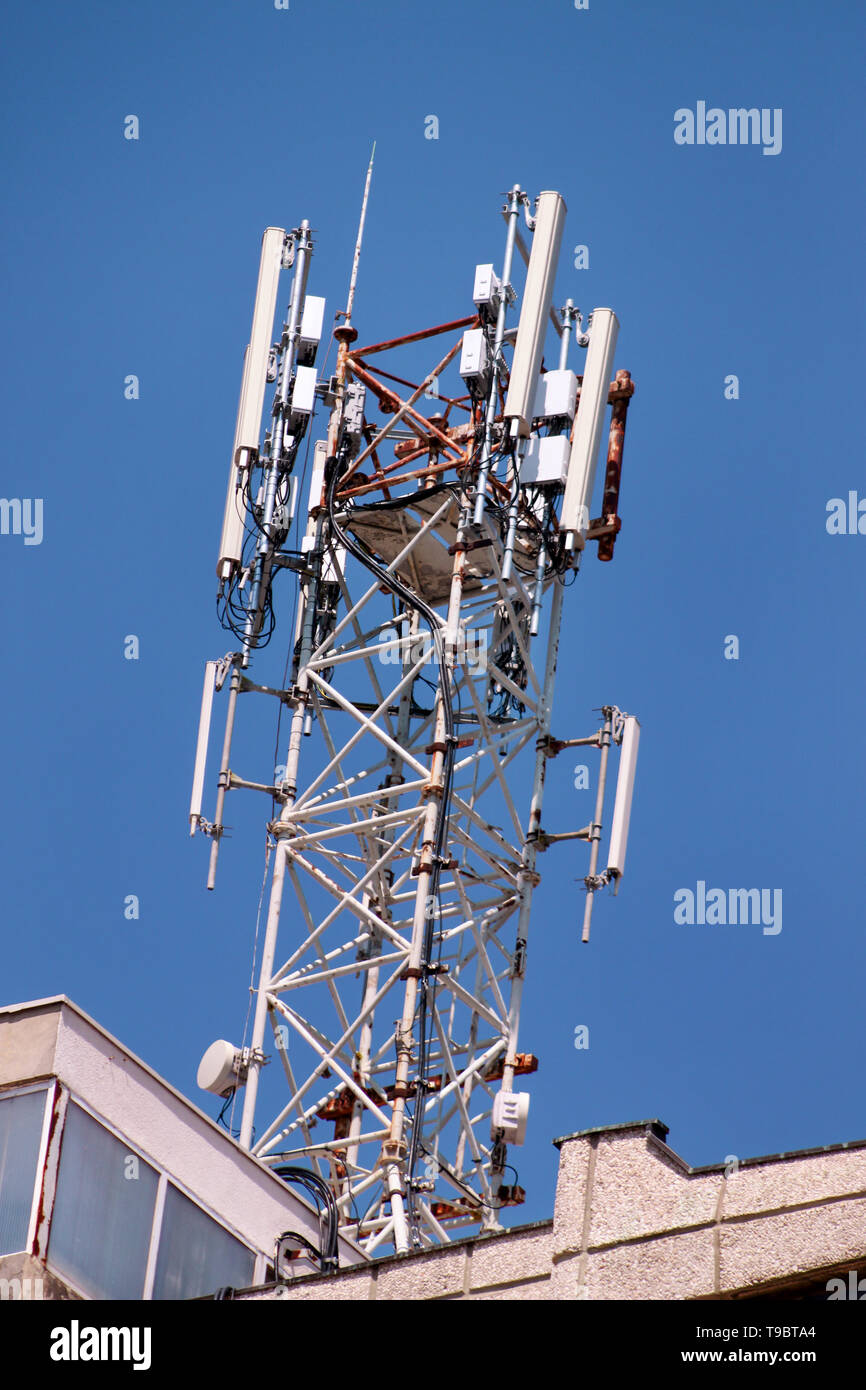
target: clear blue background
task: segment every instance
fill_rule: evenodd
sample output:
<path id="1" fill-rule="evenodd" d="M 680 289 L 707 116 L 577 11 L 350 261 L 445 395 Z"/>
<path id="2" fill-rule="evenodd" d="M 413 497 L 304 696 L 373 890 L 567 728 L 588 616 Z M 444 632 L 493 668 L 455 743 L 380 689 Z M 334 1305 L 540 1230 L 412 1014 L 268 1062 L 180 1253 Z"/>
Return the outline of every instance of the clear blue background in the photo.
<path id="1" fill-rule="evenodd" d="M 627 432 L 620 536 L 612 566 L 589 559 L 569 598 L 553 730 L 562 738 L 590 733 L 605 701 L 639 713 L 643 734 L 627 875 L 618 902 L 598 900 L 590 946 L 579 944 L 583 849 L 552 847 L 535 904 L 521 1045 L 539 1055 L 528 1144 L 518 1157 L 527 1221 L 552 1213 L 556 1134 L 655 1115 L 671 1126 L 670 1143 L 693 1165 L 863 1137 L 864 845 L 863 597 L 866 536 L 828 536 L 826 501 L 866 486 L 857 415 L 862 375 L 862 8 L 855 0 L 695 3 L 495 3 L 293 2 L 286 13 L 261 0 L 71 6 L 50 0 L 7 17 L 2 76 L 5 298 L 2 495 L 45 498 L 44 544 L 2 536 L 4 688 L 2 767 L 3 1000 L 10 1002 L 65 992 L 194 1100 L 197 1059 L 214 1037 L 240 1037 L 246 1011 L 267 802 L 235 796 L 216 894 L 205 893 L 207 842 L 186 838 L 186 817 L 203 663 L 232 645 L 214 619 L 214 570 L 244 343 L 247 339 L 262 228 L 310 218 L 317 233 L 310 291 L 328 296 L 328 316 L 344 302 L 363 177 L 373 137 L 379 142 L 355 319 L 367 341 L 468 312 L 475 261 L 502 259 L 501 193 L 512 184 L 561 190 L 568 203 L 567 245 L 589 245 L 590 270 L 562 268 L 556 296 L 615 307 L 622 322 L 617 360 L 638 382 Z M 674 145 L 674 110 L 706 105 L 783 108 L 783 152 Z M 676 926 L 672 895 L 702 879 L 712 886 L 783 889 L 783 928 Z M 546 828 L 584 825 L 595 793 L 573 790 L 573 757 L 552 764 Z M 270 707 L 239 745 L 269 762 L 275 731 Z M 125 635 L 140 636 L 141 660 L 123 660 Z M 140 141 L 123 139 L 124 116 L 140 116 Z M 124 400 L 126 374 L 140 376 L 141 400 Z M 740 637 L 740 660 L 723 659 L 725 635 Z M 124 920 L 124 897 L 140 896 L 140 920 Z M 724 400 L 726 374 L 739 375 L 740 400 Z M 589 1051 L 574 1050 L 576 1025 L 590 1027 Z M 439 141 L 423 138 L 426 115 L 439 116 Z M 289 613 L 274 642 L 282 665 Z"/>

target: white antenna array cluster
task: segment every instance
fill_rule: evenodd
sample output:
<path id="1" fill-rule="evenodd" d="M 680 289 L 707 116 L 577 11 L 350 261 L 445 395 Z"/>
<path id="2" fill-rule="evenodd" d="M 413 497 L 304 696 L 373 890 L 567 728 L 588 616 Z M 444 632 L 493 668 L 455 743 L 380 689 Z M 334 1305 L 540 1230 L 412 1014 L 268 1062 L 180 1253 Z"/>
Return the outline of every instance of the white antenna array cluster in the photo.
<path id="1" fill-rule="evenodd" d="M 371 159 L 346 311 L 337 315 L 335 371 L 316 367 L 326 304 L 306 291 L 313 251 L 309 222 L 264 233 L 250 341 L 246 351 L 217 571 L 223 622 L 236 638 L 233 652 L 206 665 L 189 825 L 212 839 L 208 888 L 213 888 L 228 793 L 247 788 L 272 799 L 269 840 L 273 868 L 251 1037 L 238 1047 L 221 1039 L 204 1057 L 198 1082 L 229 1101 L 243 1094 L 240 1141 L 270 1165 L 305 1162 L 332 1190 L 342 1226 L 370 1251 L 442 1242 L 467 1225 L 499 1230 L 500 1211 L 525 1197 L 517 1181 L 508 1182 L 508 1146 L 523 1143 L 529 1102 L 514 1080 L 537 1069 L 537 1058 L 517 1047 L 538 856 L 558 840 L 583 839 L 590 845 L 584 940 L 596 890 L 623 877 L 639 732 L 637 719 L 607 705 L 598 731 L 586 738 L 556 740 L 550 726 L 565 587 L 591 539 L 608 560 L 621 524 L 617 511 L 627 406 L 634 388 L 628 372 L 611 373 L 619 323 L 610 308 L 596 309 L 586 324 L 570 299 L 558 315 L 552 307 L 566 208 L 558 192 L 542 192 L 533 207 L 518 185 L 507 196 L 503 267 L 477 266 L 470 314 L 386 341 L 358 346 L 352 311 L 372 165 Z M 541 827 L 548 760 L 578 744 L 600 749 L 596 808 L 590 825 L 556 834 Z M 239 698 L 267 695 L 290 714 L 285 764 L 257 781 L 237 775 L 230 763 Z M 297 602 L 288 681 L 255 684 L 246 673 L 276 623 L 275 578 L 285 568 L 295 575 Z M 213 822 L 202 811 L 214 693 L 229 685 Z M 301 443 L 324 408 L 328 432 L 315 443 L 298 548 L 289 545 L 299 497 Z M 608 755 L 619 747 L 619 769 L 606 867 L 599 871 Z M 448 344 L 422 382 L 398 357 L 439 336 Z M 601 514 L 589 517 L 607 406 L 612 406 Z M 278 339 L 272 340 L 281 271 L 292 274 L 288 308 Z M 515 249 L 527 265 L 516 328 L 508 322 L 519 296 L 511 282 Z M 568 366 L 571 339 L 587 355 L 581 375 Z M 544 367 L 551 321 L 556 331 L 554 367 Z M 261 421 L 269 382 L 274 387 L 265 434 Z M 528 249 L 519 230 L 521 213 L 532 236 Z"/>

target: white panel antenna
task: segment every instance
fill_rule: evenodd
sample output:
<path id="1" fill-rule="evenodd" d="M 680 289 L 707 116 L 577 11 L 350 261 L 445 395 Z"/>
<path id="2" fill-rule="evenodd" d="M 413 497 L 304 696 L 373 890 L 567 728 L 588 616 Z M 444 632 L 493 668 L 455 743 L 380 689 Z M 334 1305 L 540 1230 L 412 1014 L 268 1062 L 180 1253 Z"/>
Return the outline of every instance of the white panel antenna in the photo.
<path id="1" fill-rule="evenodd" d="M 620 752 L 619 764 L 607 867 L 608 875 L 616 881 L 623 876 L 624 871 L 641 725 L 635 716 L 625 716 Z"/>
<path id="2" fill-rule="evenodd" d="M 560 530 L 566 534 L 566 549 L 574 549 L 579 535 L 577 548 L 581 548 L 589 525 L 589 509 L 592 497 L 598 455 L 608 396 L 619 324 L 614 312 L 608 308 L 600 308 L 593 311 L 586 361 L 572 444 L 568 476 L 560 521 Z"/>
<path id="3" fill-rule="evenodd" d="M 206 662 L 195 760 L 190 808 L 190 835 L 194 837 L 201 813 L 205 769 L 206 765 L 217 662 L 211 660 Z"/>
<path id="4" fill-rule="evenodd" d="M 227 579 L 240 562 L 244 535 L 244 517 L 246 502 L 240 476 L 234 462 L 238 454 L 238 445 L 242 415 L 247 363 L 249 359 L 249 346 L 244 350 L 244 362 L 235 433 L 231 459 L 217 569 L 217 576 L 221 581 Z"/>
<path id="5" fill-rule="evenodd" d="M 244 534 L 242 495 L 238 497 L 238 468 L 244 469 L 259 450 L 261 419 L 265 393 L 279 278 L 286 234 L 284 229 L 270 227 L 264 231 L 250 341 L 245 354 L 237 421 L 217 570 L 220 580 L 226 579 L 240 563 Z"/>
<path id="6" fill-rule="evenodd" d="M 559 193 L 546 191 L 539 194 L 535 219 L 535 225 L 504 414 L 505 419 L 517 420 L 518 435 L 528 438 L 537 388 L 566 212 L 566 203 Z"/>

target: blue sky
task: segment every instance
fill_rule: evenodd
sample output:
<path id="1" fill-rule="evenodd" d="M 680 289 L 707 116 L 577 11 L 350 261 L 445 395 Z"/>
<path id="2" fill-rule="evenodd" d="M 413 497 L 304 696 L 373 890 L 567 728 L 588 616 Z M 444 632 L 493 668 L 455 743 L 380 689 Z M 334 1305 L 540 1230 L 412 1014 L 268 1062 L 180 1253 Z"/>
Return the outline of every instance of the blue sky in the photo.
<path id="1" fill-rule="evenodd" d="M 556 300 L 615 307 L 621 324 L 617 359 L 638 383 L 629 418 L 615 564 L 588 561 L 568 600 L 553 732 L 564 738 L 593 731 L 593 710 L 610 700 L 640 716 L 643 732 L 627 874 L 618 901 L 598 901 L 590 946 L 579 944 L 583 851 L 562 845 L 548 851 L 533 924 L 521 1046 L 539 1055 L 528 1141 L 518 1158 L 527 1221 L 552 1213 L 556 1134 L 655 1115 L 671 1126 L 670 1143 L 693 1165 L 866 1137 L 860 1087 L 866 954 L 860 873 L 864 840 L 863 600 L 866 535 L 828 535 L 827 501 L 866 487 L 853 421 L 862 366 L 861 187 L 863 10 L 855 3 L 670 3 L 439 3 L 236 3 L 67 6 L 50 0 L 9 16 L 3 62 L 3 160 L 6 190 L 3 497 L 44 499 L 43 543 L 0 535 L 5 592 L 2 844 L 4 1003 L 65 992 L 194 1100 L 196 1064 L 207 1044 L 242 1030 L 262 863 L 263 819 L 258 801 L 237 799 L 216 895 L 205 893 L 206 843 L 187 839 L 186 819 L 203 661 L 227 649 L 214 614 L 214 561 L 262 228 L 310 218 L 317 235 L 310 291 L 343 305 L 369 145 L 379 142 L 355 319 L 368 341 L 469 312 L 474 263 L 502 258 L 501 193 L 512 184 L 561 190 L 569 206 L 565 245 L 589 245 L 589 270 L 560 269 Z M 783 149 L 675 145 L 674 112 L 697 106 L 782 108 Z M 783 929 L 675 924 L 674 893 L 697 884 L 783 890 Z M 545 821 L 551 830 L 586 823 L 593 793 L 573 789 L 573 759 L 552 764 Z M 123 660 L 125 635 L 140 637 L 140 661 Z M 140 140 L 123 139 L 124 116 L 139 115 Z M 140 920 L 124 920 L 125 895 L 140 897 Z M 123 399 L 128 373 L 140 377 L 140 400 Z M 739 636 L 739 660 L 723 658 L 727 635 Z M 588 1051 L 572 1045 L 578 1024 L 590 1028 Z M 427 115 L 439 117 L 439 140 L 423 138 Z M 739 377 L 739 400 L 724 399 L 727 375 Z"/>

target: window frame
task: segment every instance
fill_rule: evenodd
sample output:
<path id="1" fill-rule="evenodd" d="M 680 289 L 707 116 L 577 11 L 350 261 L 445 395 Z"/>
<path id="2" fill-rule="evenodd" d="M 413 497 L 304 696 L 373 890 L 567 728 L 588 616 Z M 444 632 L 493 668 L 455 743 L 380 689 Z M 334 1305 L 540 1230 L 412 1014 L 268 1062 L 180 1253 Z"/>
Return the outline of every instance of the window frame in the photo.
<path id="1" fill-rule="evenodd" d="M 45 1170 L 57 1084 L 56 1078 L 11 1086 L 0 1091 L 0 1102 L 43 1090 L 45 1095 L 40 1133 L 24 1247 L 21 1251 L 2 1252 L 2 1259 L 14 1254 L 32 1254 L 38 1223 L 44 1182 Z"/>
<path id="2" fill-rule="evenodd" d="M 165 1207 L 167 1188 L 170 1183 L 205 1215 L 253 1255 L 253 1280 L 269 1257 L 240 1234 L 233 1226 L 218 1216 L 161 1164 L 139 1146 L 133 1143 L 109 1121 L 70 1088 L 62 1085 L 66 1101 L 62 1120 L 56 1178 L 58 1180 L 62 1158 L 63 1138 L 69 1106 L 75 1104 L 84 1112 L 156 1173 L 157 1183 L 144 1277 L 141 1302 L 152 1301 Z M 56 1271 L 57 1276 L 72 1290 L 88 1301 L 93 1301 L 91 1296 L 66 1275 Z M 45 1265 L 50 1270 L 49 1254 L 51 1227 L 54 1217 L 54 1201 L 52 1201 L 45 1244 Z M 38 1218 L 39 1202 L 42 1186 L 40 1182 L 31 1216 L 31 1222 Z M 43 1141 L 47 1149 L 48 1128 L 43 1127 Z M 38 1084 L 20 1088 L 24 1091 L 40 1088 Z"/>
<path id="3" fill-rule="evenodd" d="M 260 1263 L 266 1256 L 225 1222 L 219 1219 L 178 1181 L 163 1171 L 161 1175 L 165 1185 L 161 1184 L 161 1204 L 159 1192 L 157 1198 L 157 1203 L 160 1207 L 160 1224 L 158 1230 L 155 1223 L 154 1228 L 156 1236 L 154 1245 L 152 1270 L 148 1261 L 148 1271 L 151 1276 L 149 1282 L 145 1284 L 144 1299 L 151 1299 L 156 1272 L 162 1228 L 161 1221 L 169 1185 L 173 1186 L 179 1194 L 187 1199 L 209 1219 L 253 1255 L 253 1267 L 251 1277 L 255 1282 L 259 1269 Z"/>

